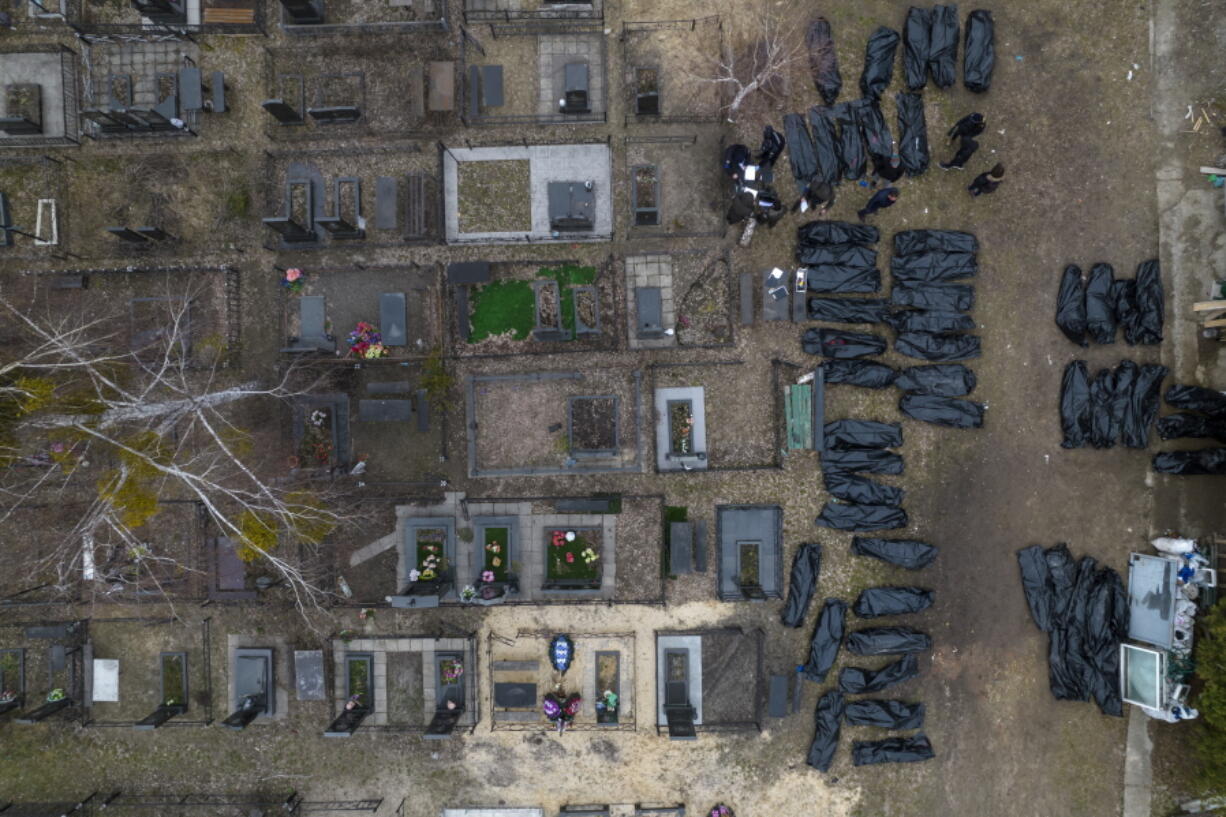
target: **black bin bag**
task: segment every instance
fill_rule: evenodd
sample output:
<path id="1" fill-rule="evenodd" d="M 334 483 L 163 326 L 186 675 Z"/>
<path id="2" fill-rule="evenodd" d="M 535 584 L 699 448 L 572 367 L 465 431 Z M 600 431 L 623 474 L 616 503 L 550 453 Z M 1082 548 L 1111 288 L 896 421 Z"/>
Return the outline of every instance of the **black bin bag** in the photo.
<path id="1" fill-rule="evenodd" d="M 1179 412 L 1157 419 L 1157 430 L 1160 437 L 1165 440 L 1180 438 L 1210 438 L 1226 444 L 1226 418 L 1214 418 L 1187 412 Z"/>
<path id="2" fill-rule="evenodd" d="M 883 586 L 867 588 L 861 592 L 852 609 L 858 617 L 865 618 L 909 614 L 923 611 L 933 604 L 933 591 L 909 586 Z"/>
<path id="3" fill-rule="evenodd" d="M 1136 343 L 1151 345 L 1161 343 L 1163 336 L 1164 312 L 1164 293 L 1158 260 L 1150 260 L 1140 263 L 1136 273 L 1136 302 L 1139 315 Z"/>
<path id="4" fill-rule="evenodd" d="M 1197 411 L 1215 418 L 1226 418 L 1226 393 L 1194 385 L 1172 385 L 1165 393 L 1164 398 L 1167 404 L 1178 409 Z"/>
<path id="5" fill-rule="evenodd" d="M 821 466 L 824 471 L 837 470 L 841 471 L 898 475 L 904 471 L 904 462 L 901 456 L 892 452 L 880 449 L 853 449 L 844 451 L 824 451 L 821 455 Z"/>
<path id="6" fill-rule="evenodd" d="M 897 730 L 906 730 L 922 728 L 926 709 L 922 703 L 910 703 L 899 700 L 860 699 L 846 704 L 845 711 L 845 720 L 849 725 L 866 726 Z"/>
<path id="7" fill-rule="evenodd" d="M 813 105 L 808 112 L 808 120 L 818 168 L 818 178 L 832 187 L 840 181 L 841 167 L 837 149 L 837 133 L 831 108 Z"/>
<path id="8" fill-rule="evenodd" d="M 827 599 L 819 616 L 811 640 L 808 659 L 801 669 L 802 674 L 809 680 L 820 684 L 824 682 L 829 671 L 834 665 L 843 639 L 847 604 L 839 599 Z"/>
<path id="9" fill-rule="evenodd" d="M 863 177 L 867 167 L 867 156 L 861 135 L 857 111 L 859 102 L 853 101 L 841 103 L 833 108 L 834 118 L 839 128 L 837 148 L 844 179 L 854 181 Z"/>
<path id="10" fill-rule="evenodd" d="M 922 652 L 932 648 L 932 640 L 929 635 L 913 628 L 897 626 L 895 627 L 878 627 L 866 628 L 849 633 L 844 639 L 844 643 L 849 652 L 862 656 L 883 655 Z"/>
<path id="11" fill-rule="evenodd" d="M 879 692 L 915 677 L 919 674 L 918 661 L 914 654 L 909 654 L 877 671 L 854 667 L 844 667 L 839 674 L 839 690 L 846 694 L 859 694 Z"/>
<path id="12" fill-rule="evenodd" d="M 919 94 L 908 92 L 899 92 L 896 96 L 896 102 L 899 137 L 898 149 L 903 169 L 911 176 L 922 175 L 927 169 L 930 162 L 930 156 L 923 99 Z"/>
<path id="13" fill-rule="evenodd" d="M 963 334 L 938 334 L 927 332 L 900 332 L 895 341 L 895 349 L 904 355 L 923 360 L 946 362 L 962 361 L 978 357 L 981 353 L 979 336 Z"/>
<path id="14" fill-rule="evenodd" d="M 836 51 L 829 22 L 825 18 L 818 17 L 811 21 L 806 32 L 806 44 L 811 73 L 816 87 L 826 105 L 834 105 L 842 86 L 842 81 L 838 66 Z"/>
<path id="15" fill-rule="evenodd" d="M 837 221 L 813 221 L 801 225 L 797 230 L 797 240 L 799 244 L 810 245 L 873 244 L 878 243 L 880 235 L 878 228 L 872 225 Z M 875 254 L 871 265 L 875 265 Z"/>
<path id="16" fill-rule="evenodd" d="M 905 83 L 909 90 L 918 91 L 924 88 L 927 82 L 932 14 L 930 9 L 912 7 L 908 10 L 903 31 Z"/>
<path id="17" fill-rule="evenodd" d="M 786 114 L 783 119 L 790 165 L 797 191 L 802 194 L 818 170 L 813 142 L 803 117 L 798 114 Z"/>
<path id="18" fill-rule="evenodd" d="M 891 763 L 909 763 L 927 761 L 935 756 L 929 739 L 923 734 L 912 737 L 897 737 L 874 741 L 853 741 L 853 765 L 858 766 Z"/>
<path id="19" fill-rule="evenodd" d="M 880 505 L 867 505 L 850 502 L 827 502 L 815 521 L 817 525 L 837 530 L 856 531 L 890 530 L 908 527 L 908 517 L 902 508 Z"/>
<path id="20" fill-rule="evenodd" d="M 907 539 L 890 539 L 858 537 L 852 539 L 852 554 L 872 557 L 890 564 L 910 570 L 919 570 L 925 568 L 934 561 L 939 551 L 937 547 L 923 541 Z"/>
<path id="21" fill-rule="evenodd" d="M 1111 344 L 1115 342 L 1116 320 L 1112 291 L 1114 282 L 1113 269 L 1109 264 L 1099 263 L 1091 268 L 1086 285 L 1086 314 L 1088 334 L 1093 341 L 1100 344 Z"/>
<path id="22" fill-rule="evenodd" d="M 982 426 L 986 406 L 982 404 L 964 399 L 931 395 L 920 395 L 906 394 L 900 400 L 899 407 L 903 414 L 913 419 L 952 428 L 978 428 Z"/>
<path id="23" fill-rule="evenodd" d="M 782 623 L 788 627 L 799 627 L 803 622 L 818 582 L 822 554 L 821 545 L 816 543 L 802 543 L 797 551 L 792 562 L 787 596 L 781 616 Z"/>
<path id="24" fill-rule="evenodd" d="M 1062 380 L 1060 400 L 1061 425 L 1063 434 L 1062 447 L 1068 449 L 1079 448 L 1085 445 L 1090 435 L 1091 427 L 1091 405 L 1090 386 L 1085 361 L 1076 360 L 1066 366 Z"/>
<path id="25" fill-rule="evenodd" d="M 1154 456 L 1152 463 L 1155 472 L 1179 475 L 1226 475 L 1226 448 L 1218 447 L 1186 451 L 1163 452 Z"/>
<path id="26" fill-rule="evenodd" d="M 892 80 L 894 62 L 899 40 L 899 34 L 888 27 L 880 26 L 871 34 L 866 46 L 865 64 L 860 80 L 860 88 L 863 97 L 879 99 Z"/>
<path id="27" fill-rule="evenodd" d="M 902 424 L 854 419 L 842 419 L 826 423 L 824 427 L 825 450 L 830 451 L 860 449 L 875 449 L 900 447 L 903 443 Z"/>
<path id="28" fill-rule="evenodd" d="M 959 36 L 958 12 L 955 4 L 935 6 L 933 10 L 928 63 L 934 84 L 941 88 L 950 88 L 957 80 L 957 56 Z"/>
<path id="29" fill-rule="evenodd" d="M 994 36 L 994 22 L 990 10 L 977 9 L 970 12 L 966 21 L 963 70 L 963 84 L 969 90 L 976 93 L 983 93 L 990 89 L 995 59 Z"/>
<path id="30" fill-rule="evenodd" d="M 920 229 L 899 231 L 893 235 L 894 256 L 908 256 L 927 252 L 976 253 L 979 248 L 976 237 L 969 232 L 950 230 Z"/>
<path id="31" fill-rule="evenodd" d="M 815 735 L 806 757 L 806 763 L 822 772 L 829 772 L 838 745 L 845 705 L 842 693 L 836 690 L 830 690 L 819 699 L 815 713 L 816 725 Z"/>
<path id="32" fill-rule="evenodd" d="M 896 305 L 943 311 L 969 311 L 973 306 L 974 301 L 973 286 L 966 284 L 936 283 L 919 283 L 899 282 L 894 285 L 891 292 L 891 302 Z"/>
<path id="33" fill-rule="evenodd" d="M 871 505 L 902 506 L 906 492 L 901 488 L 887 485 L 857 474 L 835 470 L 823 472 L 823 483 L 826 491 L 836 498 L 848 502 Z"/>
<path id="34" fill-rule="evenodd" d="M 972 370 L 960 363 L 938 363 L 938 364 L 910 367 L 901 371 L 895 381 L 895 387 L 909 393 L 957 397 L 971 393 L 978 382 Z"/>
<path id="35" fill-rule="evenodd" d="M 885 364 L 861 359 L 852 359 L 838 360 L 828 359 L 822 363 L 825 382 L 829 384 L 841 384 L 859 386 L 864 388 L 881 389 L 889 387 L 895 380 L 897 372 Z"/>
<path id="36" fill-rule="evenodd" d="M 1084 347 L 1088 346 L 1087 336 L 1086 292 L 1080 268 L 1075 265 L 1067 265 L 1061 277 L 1057 298 L 1056 324 L 1070 341 Z"/>
<path id="37" fill-rule="evenodd" d="M 899 309 L 890 313 L 885 322 L 898 332 L 927 332 L 939 334 L 970 331 L 975 328 L 975 322 L 970 315 L 952 311 L 905 309 Z"/>
<path id="38" fill-rule="evenodd" d="M 861 357 L 868 355 L 879 355 L 886 349 L 886 340 L 880 336 L 873 334 L 830 329 L 808 329 L 802 337 L 802 349 L 809 354 L 819 354 L 831 358 L 841 359 Z"/>
<path id="39" fill-rule="evenodd" d="M 811 320 L 856 324 L 885 322 L 890 313 L 890 303 L 884 299 L 850 298 L 825 298 L 813 297 L 808 300 L 808 313 Z"/>

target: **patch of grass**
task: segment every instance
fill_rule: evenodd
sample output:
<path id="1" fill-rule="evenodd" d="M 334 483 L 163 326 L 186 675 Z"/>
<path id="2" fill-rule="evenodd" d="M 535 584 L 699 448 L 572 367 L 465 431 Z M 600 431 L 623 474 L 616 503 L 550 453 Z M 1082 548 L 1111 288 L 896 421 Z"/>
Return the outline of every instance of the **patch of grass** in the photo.
<path id="1" fill-rule="evenodd" d="M 688 518 L 688 510 L 686 507 L 674 506 L 666 506 L 664 512 L 664 519 L 665 523 L 678 522 L 685 522 Z"/>
<path id="2" fill-rule="evenodd" d="M 225 201 L 225 208 L 226 216 L 230 219 L 241 219 L 247 217 L 249 213 L 251 204 L 251 198 L 250 191 L 245 187 L 232 189 L 227 195 Z"/>
<path id="3" fill-rule="evenodd" d="M 574 293 L 571 287 L 577 285 L 589 285 L 594 282 L 596 271 L 594 267 L 581 267 L 569 265 L 556 269 L 543 268 L 538 273 L 539 278 L 552 278 L 558 281 L 561 294 L 561 323 L 563 328 L 573 334 L 575 328 L 574 311 Z"/>
<path id="4" fill-rule="evenodd" d="M 599 554 L 599 545 L 593 543 L 590 538 L 594 532 L 588 531 L 578 531 L 574 541 L 567 542 L 563 539 L 557 547 L 551 542 L 547 543 L 548 557 L 547 578 L 553 579 L 599 580 L 601 576 L 601 567 L 599 557 L 589 565 L 581 554 L 590 547 Z M 573 554 L 573 561 L 567 561 L 567 554 Z"/>
<path id="5" fill-rule="evenodd" d="M 509 529 L 505 527 L 484 528 L 483 542 L 484 554 L 484 569 L 493 572 L 495 581 L 506 581 L 509 567 L 508 561 L 509 551 L 508 547 L 509 537 Z M 492 550 L 493 546 L 499 549 L 496 551 Z"/>
<path id="6" fill-rule="evenodd" d="M 474 291 L 471 321 L 470 342 L 478 342 L 492 336 L 502 335 L 510 332 L 513 340 L 524 340 L 531 334 L 535 319 L 535 304 L 533 291 L 529 281 L 496 281 L 483 285 Z"/>

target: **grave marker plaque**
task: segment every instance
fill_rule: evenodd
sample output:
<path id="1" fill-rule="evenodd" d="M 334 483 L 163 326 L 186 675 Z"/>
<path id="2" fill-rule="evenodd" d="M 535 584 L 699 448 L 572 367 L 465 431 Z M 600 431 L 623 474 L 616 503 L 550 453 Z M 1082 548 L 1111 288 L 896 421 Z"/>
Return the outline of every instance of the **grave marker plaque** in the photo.
<path id="1" fill-rule="evenodd" d="M 263 109 L 275 118 L 280 124 L 301 124 L 303 120 L 302 116 L 291 106 L 281 99 L 265 100 L 262 104 Z"/>

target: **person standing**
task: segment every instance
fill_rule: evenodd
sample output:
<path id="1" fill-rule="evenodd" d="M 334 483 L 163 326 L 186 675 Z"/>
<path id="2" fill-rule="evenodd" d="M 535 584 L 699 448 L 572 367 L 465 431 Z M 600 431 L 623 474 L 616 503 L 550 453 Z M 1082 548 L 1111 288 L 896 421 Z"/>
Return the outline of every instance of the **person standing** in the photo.
<path id="1" fill-rule="evenodd" d="M 833 186 L 815 177 L 809 183 L 799 199 L 792 207 L 792 211 L 804 213 L 810 210 L 814 210 L 817 217 L 824 217 L 835 201 L 836 196 Z"/>
<path id="2" fill-rule="evenodd" d="M 879 210 L 887 208 L 893 205 L 898 200 L 899 192 L 897 188 L 891 187 L 887 187 L 875 193 L 869 200 L 865 207 L 857 212 L 857 216 L 860 222 L 864 222 L 867 216 L 873 214 Z"/>
<path id="3" fill-rule="evenodd" d="M 977 197 L 983 194 L 989 194 L 995 191 L 999 186 L 1003 178 L 1005 169 L 1002 163 L 997 163 L 993 168 L 986 172 L 978 175 L 967 189 L 971 195 Z"/>
<path id="4" fill-rule="evenodd" d="M 979 148 L 979 143 L 969 136 L 962 136 L 956 153 L 950 161 L 940 163 L 940 167 L 945 170 L 963 169 L 965 164 Z"/>
<path id="5" fill-rule="evenodd" d="M 982 133 L 986 127 L 986 122 L 982 114 L 977 112 L 972 112 L 955 123 L 948 132 L 949 142 L 951 143 L 960 137 L 974 137 Z"/>

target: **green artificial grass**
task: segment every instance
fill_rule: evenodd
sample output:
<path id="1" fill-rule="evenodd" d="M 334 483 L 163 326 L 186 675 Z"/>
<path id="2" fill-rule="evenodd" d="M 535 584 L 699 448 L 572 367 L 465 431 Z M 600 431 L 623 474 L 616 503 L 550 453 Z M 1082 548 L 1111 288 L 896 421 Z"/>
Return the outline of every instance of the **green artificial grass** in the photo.
<path id="1" fill-rule="evenodd" d="M 437 555 L 436 579 L 446 567 L 444 547 L 444 532 L 431 529 L 419 531 L 417 535 L 417 569 L 423 570 L 422 565 L 430 555 Z"/>
<path id="2" fill-rule="evenodd" d="M 590 546 L 599 555 L 599 548 L 593 546 L 586 538 L 584 532 L 578 531 L 573 542 L 563 541 L 560 546 L 553 546 L 552 541 L 547 542 L 548 558 L 547 578 L 552 579 L 597 580 L 602 576 L 599 558 L 589 566 L 580 554 Z M 566 561 L 566 553 L 574 553 L 574 562 Z"/>
<path id="3" fill-rule="evenodd" d="M 509 555 L 508 547 L 509 529 L 504 527 L 484 528 L 483 545 L 484 549 L 484 565 L 483 570 L 493 571 L 495 581 L 506 581 L 509 567 L 508 559 Z M 496 553 L 488 549 L 491 544 L 499 546 L 500 550 Z M 499 565 L 492 564 L 494 557 L 499 559 Z"/>
<path id="4" fill-rule="evenodd" d="M 664 515 L 666 523 L 677 522 L 685 522 L 688 518 L 688 512 L 686 507 L 672 506 L 666 506 Z"/>
<path id="5" fill-rule="evenodd" d="M 489 337 L 510 333 L 513 340 L 525 340 L 530 336 L 535 323 L 535 302 L 531 281 L 495 281 L 476 288 L 472 296 L 472 311 L 470 321 L 470 342 L 477 343 Z M 538 270 L 537 279 L 553 279 L 558 282 L 561 296 L 559 307 L 562 327 L 574 333 L 574 296 L 570 286 L 592 284 L 596 276 L 596 268 L 565 265 L 559 268 L 542 268 Z"/>

